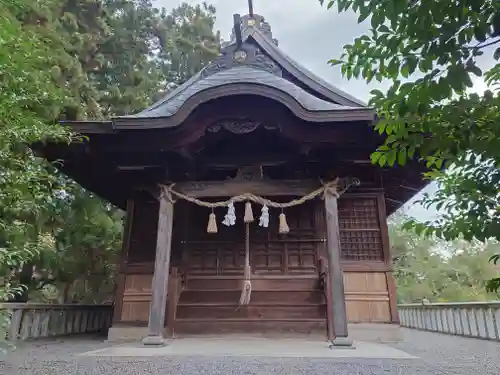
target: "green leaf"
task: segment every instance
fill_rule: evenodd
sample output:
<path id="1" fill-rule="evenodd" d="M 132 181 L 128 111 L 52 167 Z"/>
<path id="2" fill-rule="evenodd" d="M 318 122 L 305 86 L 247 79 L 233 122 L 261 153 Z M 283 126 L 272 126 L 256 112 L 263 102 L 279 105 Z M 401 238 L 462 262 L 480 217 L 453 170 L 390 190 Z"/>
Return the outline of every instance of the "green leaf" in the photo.
<path id="1" fill-rule="evenodd" d="M 372 14 L 371 23 L 371 25 L 373 29 L 377 29 L 379 25 L 380 25 L 383 23 L 384 19 L 385 18 L 383 13 L 380 11 Z"/>
<path id="2" fill-rule="evenodd" d="M 486 29 L 484 26 L 480 25 L 476 25 L 473 29 L 475 39 L 479 41 L 480 42 L 484 42 L 486 39 Z"/>
<path id="3" fill-rule="evenodd" d="M 386 155 L 386 159 L 389 166 L 393 167 L 396 162 L 397 156 L 397 155 L 396 151 L 392 150 L 391 150 L 384 155 Z"/>
<path id="4" fill-rule="evenodd" d="M 378 163 L 378 161 L 380 157 L 382 154 L 379 152 L 375 152 L 370 155 L 371 162 L 374 164 Z"/>
<path id="5" fill-rule="evenodd" d="M 416 69 L 418 62 L 418 58 L 413 55 L 409 55 L 405 62 L 405 65 L 408 73 L 406 73 L 409 75 L 414 73 Z"/>
<path id="6" fill-rule="evenodd" d="M 378 163 L 382 168 L 387 162 L 387 156 L 385 154 L 381 154 L 379 158 L 378 159 Z"/>
<path id="7" fill-rule="evenodd" d="M 407 151 L 408 157 L 409 159 L 413 159 L 415 154 L 416 149 L 417 148 L 413 145 L 409 147 Z"/>
<path id="8" fill-rule="evenodd" d="M 497 9 L 492 18 L 492 22 L 491 23 L 493 27 L 493 31 L 494 31 L 492 35 L 493 36 L 495 37 L 500 35 L 500 10 Z"/>
<path id="9" fill-rule="evenodd" d="M 477 76 L 482 76 L 482 70 L 477 66 L 475 65 L 468 69 L 468 71 L 469 71 L 476 75 Z"/>
<path id="10" fill-rule="evenodd" d="M 376 98 L 380 98 L 384 96 L 383 92 L 378 89 L 374 89 L 370 91 L 370 94 Z"/>
<path id="11" fill-rule="evenodd" d="M 398 152 L 398 157 L 397 161 L 399 165 L 403 166 L 406 164 L 407 158 L 407 150 L 405 149 L 403 149 Z"/>
<path id="12" fill-rule="evenodd" d="M 488 281 L 486 285 L 486 291 L 490 293 L 495 293 L 500 290 L 500 278 L 496 278 Z"/>
<path id="13" fill-rule="evenodd" d="M 333 66 L 335 66 L 343 63 L 343 61 L 341 60 L 335 59 L 331 59 L 328 61 L 328 65 L 329 64 Z"/>
<path id="14" fill-rule="evenodd" d="M 395 78 L 398 76 L 399 72 L 400 60 L 396 57 L 395 57 L 391 59 L 387 67 L 386 71 L 391 77 Z"/>
<path id="15" fill-rule="evenodd" d="M 383 24 L 378 27 L 378 31 L 382 33 L 390 33 L 390 29 L 385 25 Z"/>
<path id="16" fill-rule="evenodd" d="M 500 58 L 500 47 L 496 49 L 493 56 L 495 60 L 499 60 Z"/>
<path id="17" fill-rule="evenodd" d="M 358 23 L 361 23 L 367 19 L 370 15 L 370 11 L 368 7 L 362 7 L 360 12 L 360 16 L 358 18 Z"/>
<path id="18" fill-rule="evenodd" d="M 361 68 L 359 64 L 357 64 L 354 66 L 353 73 L 353 77 L 358 78 L 360 74 Z"/>

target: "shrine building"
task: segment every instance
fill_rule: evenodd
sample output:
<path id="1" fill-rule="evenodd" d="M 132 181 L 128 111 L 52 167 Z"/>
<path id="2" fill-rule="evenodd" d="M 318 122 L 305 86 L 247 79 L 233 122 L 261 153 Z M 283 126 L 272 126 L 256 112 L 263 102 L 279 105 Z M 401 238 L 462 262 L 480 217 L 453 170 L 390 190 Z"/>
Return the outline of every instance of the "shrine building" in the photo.
<path id="1" fill-rule="evenodd" d="M 124 235 L 110 339 L 134 338 L 150 345 L 162 345 L 166 338 L 190 335 L 221 335 L 230 333 L 277 336 L 318 335 L 330 339 L 332 346 L 350 346 L 353 339 L 388 338 L 397 331 L 399 323 L 386 217 L 399 208 L 423 187 L 420 165 L 413 161 L 404 167 L 382 168 L 370 163 L 370 155 L 384 140 L 374 129 L 375 111 L 360 101 L 319 78 L 281 51 L 268 23 L 250 9 L 249 15 L 236 16 L 231 41 L 224 45 L 218 57 L 184 84 L 141 112 L 104 121 L 76 121 L 64 123 L 86 139 L 70 144 L 47 144 L 40 151 L 49 160 L 63 160 L 62 171 L 89 190 L 126 211 Z"/>

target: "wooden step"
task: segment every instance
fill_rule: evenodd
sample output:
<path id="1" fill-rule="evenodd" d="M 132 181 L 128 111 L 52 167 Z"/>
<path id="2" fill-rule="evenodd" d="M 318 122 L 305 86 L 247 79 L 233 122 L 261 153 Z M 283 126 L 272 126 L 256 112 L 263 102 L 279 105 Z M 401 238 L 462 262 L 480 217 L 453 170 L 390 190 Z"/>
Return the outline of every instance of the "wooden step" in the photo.
<path id="1" fill-rule="evenodd" d="M 303 334 L 326 335 L 326 330 L 327 324 L 326 319 L 313 319 L 297 318 L 295 319 L 177 319 L 175 323 L 175 334 L 181 336 L 184 334 L 194 335 L 217 334 L 217 335 L 234 333 L 260 335 L 267 336 L 289 334 Z"/>
<path id="2" fill-rule="evenodd" d="M 297 318 L 326 318 L 326 306 L 322 304 L 292 305 L 288 304 L 251 304 L 247 306 L 242 306 L 238 308 L 238 303 L 232 304 L 179 304 L 177 312 L 177 318 L 181 319 L 200 318 L 212 318 L 216 319 L 237 318 L 260 319 Z"/>
<path id="3" fill-rule="evenodd" d="M 261 290 L 287 290 L 291 289 L 296 290 L 314 290 L 318 288 L 318 277 L 314 275 L 274 276 L 267 276 L 253 275 L 251 280 L 252 286 L 252 290 L 256 291 Z M 240 289 L 243 282 L 242 276 L 216 276 L 212 277 L 208 276 L 194 276 L 188 277 L 187 284 L 187 289 L 193 290 L 200 289 Z"/>
<path id="4" fill-rule="evenodd" d="M 291 305 L 296 304 L 305 304 L 309 303 L 316 304 L 324 303 L 324 296 L 322 291 L 318 290 L 311 291 L 297 290 L 264 290 L 256 291 L 252 289 L 251 298 L 251 304 L 256 303 L 265 303 L 272 302 L 277 304 L 286 303 Z M 241 288 L 228 290 L 212 289 L 184 290 L 181 294 L 179 303 L 213 303 L 217 304 L 224 303 L 238 303 L 241 295 Z"/>

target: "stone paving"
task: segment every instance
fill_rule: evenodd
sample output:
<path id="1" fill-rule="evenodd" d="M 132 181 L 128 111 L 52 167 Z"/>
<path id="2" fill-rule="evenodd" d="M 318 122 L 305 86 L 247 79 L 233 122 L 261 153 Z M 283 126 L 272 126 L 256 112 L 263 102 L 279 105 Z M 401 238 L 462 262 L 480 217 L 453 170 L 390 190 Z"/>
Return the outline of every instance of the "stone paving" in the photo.
<path id="1" fill-rule="evenodd" d="M 274 347 L 268 342 L 259 344 L 253 355 L 248 352 L 249 346 L 241 342 L 231 341 L 227 351 L 220 351 L 220 347 L 205 343 L 197 346 L 188 340 L 183 345 L 176 344 L 176 349 L 164 349 L 153 355 L 144 355 L 143 349 L 130 344 L 114 347 L 98 338 L 69 338 L 51 341 L 24 343 L 0 361 L 0 375 L 47 375 L 51 374 L 112 375 L 151 374 L 202 375 L 215 374 L 262 375 L 266 374 L 295 375 L 303 374 L 376 375 L 402 374 L 415 375 L 470 375 L 474 374 L 500 375 L 500 343 L 404 329 L 404 342 L 391 344 L 378 344 L 358 343 L 356 349 L 336 349 L 333 355 L 321 345 L 314 350 L 305 350 L 302 343 L 291 344 L 277 343 Z M 187 355 L 189 347 L 193 348 L 194 355 Z M 323 352 L 325 357 L 318 357 L 317 351 Z M 297 353 L 302 347 L 303 353 Z"/>

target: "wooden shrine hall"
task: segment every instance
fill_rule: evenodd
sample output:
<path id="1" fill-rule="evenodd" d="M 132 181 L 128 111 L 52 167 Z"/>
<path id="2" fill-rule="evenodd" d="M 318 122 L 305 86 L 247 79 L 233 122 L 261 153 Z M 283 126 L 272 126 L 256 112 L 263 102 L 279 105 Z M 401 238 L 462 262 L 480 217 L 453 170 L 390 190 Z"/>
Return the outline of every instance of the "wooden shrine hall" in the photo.
<path id="1" fill-rule="evenodd" d="M 386 218 L 423 187 L 420 166 L 416 163 L 385 169 L 370 164 L 370 155 L 383 140 L 374 129 L 375 111 L 311 73 L 281 51 L 268 23 L 250 7 L 249 15 L 236 16 L 231 41 L 224 44 L 218 57 L 188 81 L 151 106 L 136 114 L 113 118 L 108 121 L 77 121 L 64 123 L 86 139 L 69 145 L 47 144 L 40 150 L 48 160 L 63 160 L 62 171 L 86 188 L 126 211 L 125 234 L 117 284 L 114 319 L 109 338 L 138 338 L 146 344 L 161 345 L 166 338 L 208 334 L 297 335 L 321 334 L 331 341 L 332 346 L 350 346 L 353 339 L 365 339 L 372 328 L 382 331 L 398 326 L 398 317 Z"/>

